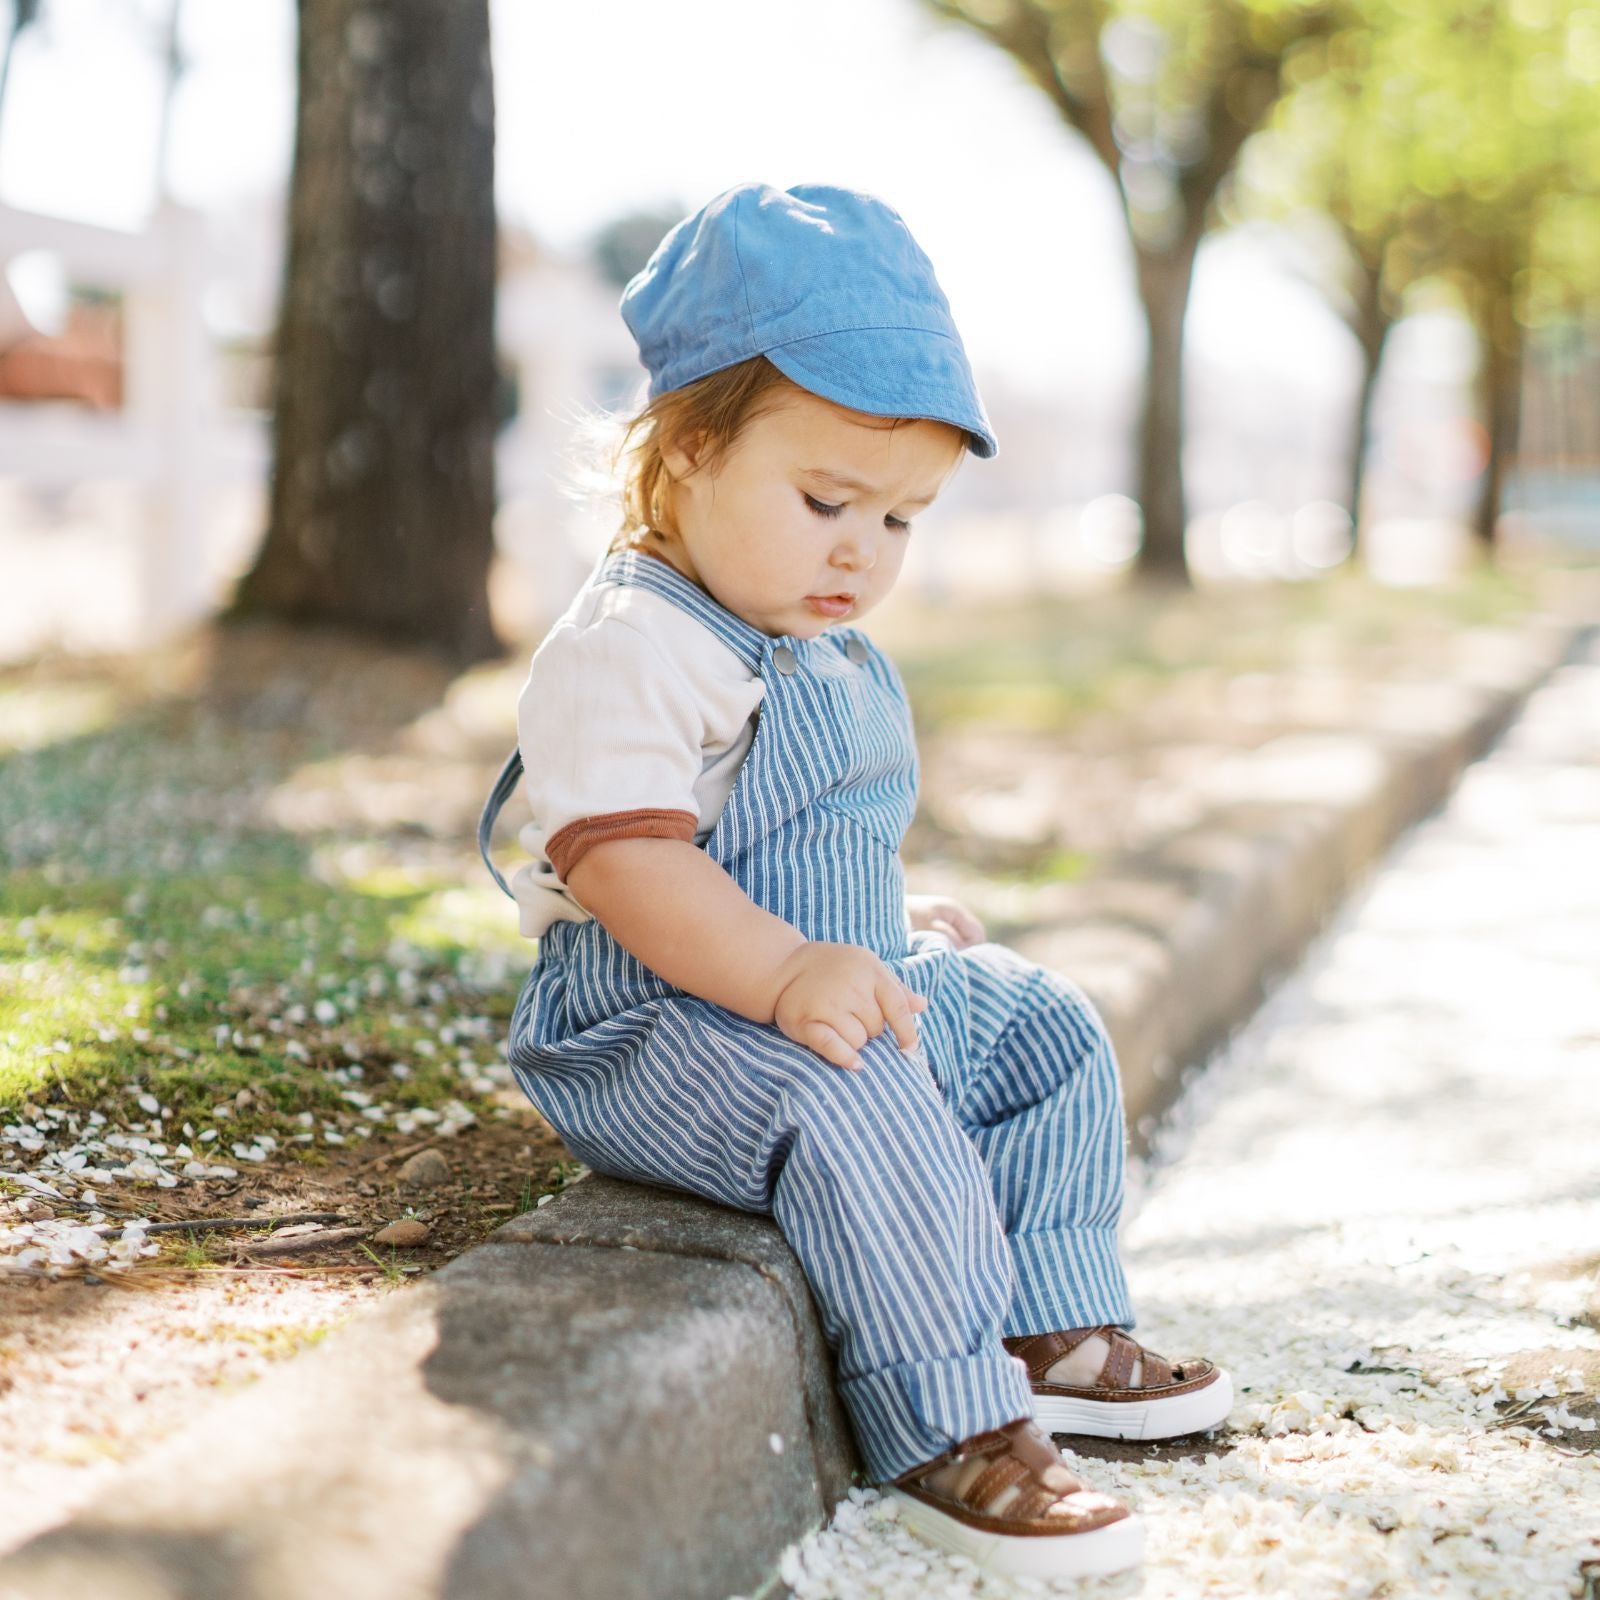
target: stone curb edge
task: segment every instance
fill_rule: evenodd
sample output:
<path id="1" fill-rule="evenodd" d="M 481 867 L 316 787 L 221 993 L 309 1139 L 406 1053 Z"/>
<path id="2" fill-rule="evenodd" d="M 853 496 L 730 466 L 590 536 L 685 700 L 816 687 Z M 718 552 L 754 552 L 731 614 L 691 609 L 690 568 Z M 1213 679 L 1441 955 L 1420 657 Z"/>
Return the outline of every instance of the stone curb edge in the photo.
<path id="1" fill-rule="evenodd" d="M 1314 935 L 1405 832 L 1445 802 L 1464 768 L 1489 750 L 1533 691 L 1578 650 L 1591 627 L 1544 618 L 1518 631 L 1487 635 L 1498 647 L 1466 681 L 1395 685 L 1373 696 L 1371 728 L 1289 733 L 1220 763 L 1205 782 L 1210 805 L 1196 821 L 1057 894 L 1048 925 L 1026 929 L 1006 941 L 1031 958 L 1071 976 L 1093 999 L 1116 1045 L 1133 1143 L 1141 1149 L 1155 1119 L 1175 1096 L 1181 1071 L 1201 1063 L 1258 1009 L 1274 978 L 1295 965 Z"/>
<path id="2" fill-rule="evenodd" d="M 797 1262 L 772 1223 L 677 1194 L 590 1177 L 552 1204 L 513 1220 L 429 1280 L 359 1319 L 151 1453 L 77 1516 L 0 1560 L 0 1600 L 296 1600 L 320 1592 L 354 1600 L 490 1600 L 546 1593 L 574 1600 L 716 1600 L 771 1591 L 783 1548 L 823 1522 L 857 1468 L 850 1433 L 833 1389 L 831 1358 Z M 1274 974 L 1291 965 L 1328 916 L 1404 830 L 1434 809 L 1586 633 L 1582 625 L 1547 623 L 1520 631 L 1473 681 L 1391 698 L 1368 730 L 1289 734 L 1219 766 L 1199 821 L 1061 894 L 1049 921 L 1007 942 L 1074 978 L 1096 1002 L 1116 1043 L 1136 1139 L 1175 1091 L 1178 1077 L 1253 1014 Z"/>

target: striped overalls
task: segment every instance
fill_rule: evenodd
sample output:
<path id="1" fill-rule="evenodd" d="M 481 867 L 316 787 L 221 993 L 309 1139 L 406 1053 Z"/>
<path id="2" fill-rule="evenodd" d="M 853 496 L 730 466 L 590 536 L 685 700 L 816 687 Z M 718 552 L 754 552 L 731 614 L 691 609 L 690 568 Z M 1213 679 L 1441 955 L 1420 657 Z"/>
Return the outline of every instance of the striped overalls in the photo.
<path id="1" fill-rule="evenodd" d="M 814 640 L 773 639 L 736 617 L 663 562 L 628 552 L 607 558 L 594 582 L 644 585 L 692 614 L 764 680 L 755 740 L 705 850 L 754 902 L 813 939 L 865 946 L 930 1003 L 918 1017 L 921 1049 L 903 1054 L 888 1029 L 862 1047 L 863 1073 L 841 1071 L 778 1031 L 669 986 L 616 944 L 596 919 L 549 926 L 513 1017 L 508 1054 L 519 1083 L 576 1155 L 597 1171 L 682 1188 L 734 1207 L 772 1214 L 802 1263 L 838 1358 L 840 1386 L 870 1475 L 882 1482 L 942 1453 L 957 1441 L 1031 1412 L 1029 1380 L 999 1336 L 1132 1320 L 1116 1249 L 1124 1139 L 1120 1086 L 1110 1043 L 1089 1001 L 1072 983 L 992 943 L 957 951 L 943 933 L 908 933 L 899 847 L 914 810 L 918 767 L 906 696 L 893 665 L 857 631 L 837 628 Z"/>

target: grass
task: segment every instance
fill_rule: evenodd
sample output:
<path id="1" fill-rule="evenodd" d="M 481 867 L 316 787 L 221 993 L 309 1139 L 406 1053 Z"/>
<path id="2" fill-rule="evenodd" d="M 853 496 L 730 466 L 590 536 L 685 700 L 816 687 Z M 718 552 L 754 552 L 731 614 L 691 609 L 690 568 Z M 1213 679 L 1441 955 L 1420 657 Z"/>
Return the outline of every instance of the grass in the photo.
<path id="1" fill-rule="evenodd" d="M 1031 861 L 1024 867 L 1009 873 L 997 873 L 996 877 L 1001 881 L 1013 881 L 1032 886 L 1041 886 L 1057 883 L 1077 882 L 1086 876 L 1093 864 L 1093 858 L 1083 851 L 1057 849 L 1041 852 L 1036 860 Z"/>
<path id="2" fill-rule="evenodd" d="M 178 1336 L 197 1342 L 242 1345 L 269 1360 L 283 1360 L 319 1343 L 349 1318 L 340 1317 L 315 1326 L 284 1324 L 261 1326 L 251 1324 L 218 1322 L 204 1328 L 179 1325 L 172 1330 Z"/>
<path id="3" fill-rule="evenodd" d="M 359 1247 L 382 1271 L 386 1284 L 392 1287 L 404 1283 L 408 1270 L 399 1263 L 397 1250 L 393 1247 L 389 1249 L 387 1259 L 383 1258 L 363 1241 Z"/>
<path id="4" fill-rule="evenodd" d="M 1070 598 L 1050 597 L 975 611 L 907 604 L 895 617 L 891 647 L 915 707 L 919 729 L 932 736 L 965 725 L 1037 733 L 1067 731 L 1091 714 L 1132 706 L 1188 672 L 1280 671 L 1316 666 L 1336 653 L 1352 657 L 1388 648 L 1402 635 L 1420 630 L 1443 637 L 1473 626 L 1492 626 L 1526 613 L 1536 602 L 1537 576 L 1480 568 L 1439 589 L 1386 589 L 1355 571 L 1342 571 L 1318 583 L 1249 586 L 1198 592 L 1131 588 Z"/>
<path id="5" fill-rule="evenodd" d="M 220 1253 L 215 1243 L 205 1235 L 176 1239 L 167 1246 L 168 1259 L 171 1264 L 188 1269 L 199 1269 L 219 1264 Z"/>
<path id="6" fill-rule="evenodd" d="M 186 663 L 81 664 L 0 673 L 0 1123 L 59 1109 L 104 1116 L 107 1126 L 232 1165 L 265 1137 L 269 1158 L 324 1163 L 326 1146 L 370 1134 L 369 1099 L 394 1118 L 437 1116 L 456 1102 L 477 1116 L 490 1112 L 498 1055 L 520 976 L 533 954 L 471 852 L 477 806 L 511 734 L 519 663 L 457 677 L 419 659 L 268 631 L 222 641 Z M 1058 737 L 1095 712 L 1135 705 L 1184 673 L 1294 670 L 1353 654 L 1378 664 L 1397 637 L 1432 631 L 1442 638 L 1523 614 L 1534 600 L 1533 579 L 1483 570 L 1442 591 L 1383 590 L 1352 573 L 1313 584 L 1184 596 L 1139 590 L 966 611 L 902 610 L 881 632 L 904 672 L 924 734 L 1010 729 Z M 1071 881 L 1090 865 L 1081 853 L 1054 847 L 995 871 L 1029 885 Z M 527 1185 L 517 1209 L 538 1203 Z"/>
<path id="7" fill-rule="evenodd" d="M 392 752 L 419 712 L 437 714 L 441 673 L 398 706 L 382 677 L 406 675 L 381 653 L 345 647 L 344 672 L 325 671 L 286 640 L 248 692 L 214 680 L 140 701 L 74 681 L 57 700 L 26 671 L 0 677 L 0 728 L 13 742 L 0 756 L 0 848 L 9 869 L 0 885 L 0 1119 L 35 1117 L 46 1108 L 104 1114 L 109 1126 L 232 1165 L 264 1135 L 301 1162 L 323 1162 L 320 1146 L 371 1132 L 362 1098 L 387 1104 L 391 1116 L 437 1115 L 453 1102 L 481 1115 L 496 1087 L 491 1078 L 520 973 L 532 956 L 486 878 L 469 890 L 460 850 L 440 851 L 414 829 L 281 815 L 312 799 L 383 796 L 383 780 L 362 767 L 364 739 Z M 298 715 L 264 718 L 261 697 L 292 684 Z M 453 752 L 455 769 L 489 763 L 508 723 L 483 745 Z M 64 707 L 58 739 L 47 738 L 42 705 Z M 349 703 L 324 705 L 332 681 Z"/>
<path id="8" fill-rule="evenodd" d="M 304 870 L 247 843 L 213 877 L 85 875 L 69 885 L 40 867 L 14 874 L 0 890 L 0 1109 L 40 1098 L 78 1108 L 153 1097 L 173 1126 L 218 1127 L 217 1143 L 230 1145 L 266 1132 L 287 1141 L 303 1130 L 286 1120 L 305 1112 L 324 1119 L 349 1112 L 342 1093 L 353 1084 L 378 1085 L 403 1109 L 435 1107 L 464 1094 L 461 1041 L 469 1067 L 485 1067 L 509 1015 L 510 992 L 474 979 L 481 948 L 430 921 L 430 902 L 453 887 L 444 883 L 380 897 L 307 879 Z"/>

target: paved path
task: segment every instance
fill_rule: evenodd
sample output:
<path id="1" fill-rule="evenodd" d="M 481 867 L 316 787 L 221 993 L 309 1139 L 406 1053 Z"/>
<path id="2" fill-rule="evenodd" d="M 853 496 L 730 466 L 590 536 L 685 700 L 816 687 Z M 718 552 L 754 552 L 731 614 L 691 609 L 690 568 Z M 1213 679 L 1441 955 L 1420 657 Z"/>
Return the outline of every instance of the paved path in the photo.
<path id="1" fill-rule="evenodd" d="M 1600 1593 L 1600 791 L 1600 642 L 1592 639 L 1582 660 L 1556 673 L 1491 757 L 1469 770 L 1447 810 L 1413 832 L 1246 1032 L 1188 1090 L 1138 1185 L 1126 1237 L 1143 1334 L 1171 1357 L 1203 1350 L 1230 1367 L 1240 1391 L 1228 1432 L 1206 1448 L 1087 1461 L 1085 1475 L 1134 1502 L 1149 1520 L 1148 1561 L 1139 1573 L 1062 1589 L 1086 1597 L 1266 1596 L 1521 1599 Z M 875 1494 L 857 1491 L 829 1529 L 788 1554 L 784 1574 L 800 1600 L 945 1600 L 1045 1592 L 1042 1586 L 983 1581 L 903 1534 Z"/>

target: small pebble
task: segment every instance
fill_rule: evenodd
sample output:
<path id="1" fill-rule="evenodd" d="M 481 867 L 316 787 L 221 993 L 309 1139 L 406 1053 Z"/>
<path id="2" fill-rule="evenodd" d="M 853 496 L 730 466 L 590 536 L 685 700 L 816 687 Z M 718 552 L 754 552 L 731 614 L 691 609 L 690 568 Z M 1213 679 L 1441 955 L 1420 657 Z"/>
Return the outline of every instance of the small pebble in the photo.
<path id="1" fill-rule="evenodd" d="M 401 1247 L 410 1247 L 419 1244 L 427 1237 L 429 1230 L 428 1225 L 413 1219 L 402 1219 L 386 1226 L 373 1236 L 373 1243 Z"/>
<path id="2" fill-rule="evenodd" d="M 427 1188 L 450 1182 L 452 1175 L 449 1165 L 438 1151 L 430 1148 L 417 1153 L 403 1164 L 398 1171 L 396 1180 L 401 1188 Z"/>

